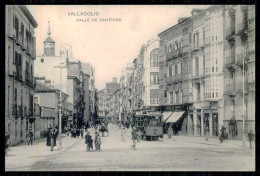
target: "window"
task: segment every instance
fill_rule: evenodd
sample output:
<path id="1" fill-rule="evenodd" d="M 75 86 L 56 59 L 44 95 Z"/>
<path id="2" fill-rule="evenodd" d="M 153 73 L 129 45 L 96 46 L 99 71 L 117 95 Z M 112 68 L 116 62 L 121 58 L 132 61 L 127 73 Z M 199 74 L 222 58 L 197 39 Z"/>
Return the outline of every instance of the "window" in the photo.
<path id="1" fill-rule="evenodd" d="M 15 87 L 15 104 L 17 101 L 17 89 Z"/>
<path id="2" fill-rule="evenodd" d="M 178 67 L 176 63 L 175 68 L 175 75 L 178 75 Z"/>
<path id="3" fill-rule="evenodd" d="M 157 49 L 159 48 L 155 49 L 151 52 L 150 57 L 150 63 L 151 67 L 158 67 L 159 66 L 158 61 L 159 63 L 159 49 Z"/>
<path id="4" fill-rule="evenodd" d="M 191 43 L 191 33 L 189 33 L 189 43 Z"/>
<path id="5" fill-rule="evenodd" d="M 150 84 L 153 85 L 158 84 L 158 72 L 151 72 L 150 75 Z"/>
<path id="6" fill-rule="evenodd" d="M 183 66 L 181 62 L 180 71 L 181 75 L 182 73 Z"/>
<path id="7" fill-rule="evenodd" d="M 176 103 L 177 104 L 179 104 L 179 91 L 177 91 L 176 93 L 175 91 Z"/>
<path id="8" fill-rule="evenodd" d="M 205 74 L 205 55 L 203 55 L 203 74 Z"/>
<path id="9" fill-rule="evenodd" d="M 169 77 L 173 76 L 172 75 L 172 66 L 169 66 Z"/>
<path id="10" fill-rule="evenodd" d="M 212 67 L 212 72 L 214 72 L 214 67 Z"/>
<path id="11" fill-rule="evenodd" d="M 150 103 L 153 104 L 159 104 L 159 89 L 151 89 L 150 92 Z"/>
<path id="12" fill-rule="evenodd" d="M 218 97 L 218 92 L 216 92 L 216 97 Z"/>
<path id="13" fill-rule="evenodd" d="M 164 90 L 164 97 L 167 97 L 167 92 L 168 91 Z"/>
<path id="14" fill-rule="evenodd" d="M 217 35 L 216 37 L 216 42 L 217 40 Z"/>
<path id="15" fill-rule="evenodd" d="M 42 64 L 44 61 L 43 57 L 41 60 Z"/>
<path id="16" fill-rule="evenodd" d="M 214 36 L 212 36 L 212 41 L 214 41 Z"/>
<path id="17" fill-rule="evenodd" d="M 212 98 L 214 98 L 214 92 L 212 92 Z"/>
<path id="18" fill-rule="evenodd" d="M 216 72 L 218 72 L 218 67 L 216 67 Z"/>
<path id="19" fill-rule="evenodd" d="M 169 99 L 170 97 L 170 102 L 168 103 L 173 104 L 173 92 L 170 92 L 170 96 Z"/>
<path id="20" fill-rule="evenodd" d="M 197 56 L 195 59 L 195 75 L 198 76 L 199 74 L 199 58 Z"/>

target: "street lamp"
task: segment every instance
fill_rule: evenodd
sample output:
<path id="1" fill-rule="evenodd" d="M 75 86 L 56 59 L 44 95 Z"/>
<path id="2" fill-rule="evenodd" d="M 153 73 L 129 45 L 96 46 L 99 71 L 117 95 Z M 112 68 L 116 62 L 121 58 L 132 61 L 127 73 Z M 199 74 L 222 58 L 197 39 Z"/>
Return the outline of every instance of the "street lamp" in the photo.
<path id="1" fill-rule="evenodd" d="M 245 93 L 244 86 L 244 77 L 245 75 L 244 74 L 245 70 L 244 63 L 245 65 L 244 60 L 246 58 L 242 57 L 243 59 L 243 67 L 242 72 L 243 78 L 242 76 L 243 90 L 243 98 L 242 102 L 243 100 L 242 105 L 242 110 L 243 116 L 242 114 L 243 124 L 243 134 L 242 147 L 245 147 L 245 116 L 246 118 L 244 111 L 244 97 Z"/>
<path id="2" fill-rule="evenodd" d="M 62 148 L 62 142 L 61 138 L 62 132 L 61 124 L 62 118 L 61 120 L 62 116 L 61 114 L 62 108 L 62 95 L 61 97 L 62 89 L 61 91 L 62 85 L 61 87 L 62 81 L 62 70 L 63 68 L 67 68 L 67 67 L 66 63 L 62 63 L 62 48 L 64 45 L 68 45 L 70 46 L 69 44 L 65 43 L 61 45 L 60 58 L 60 63 L 59 65 L 54 67 L 55 68 L 59 68 L 60 70 L 60 86 L 59 101 L 59 150 L 63 149 Z M 67 56 L 68 58 L 68 54 L 67 52 Z M 68 53 L 68 50 L 67 51 Z"/>

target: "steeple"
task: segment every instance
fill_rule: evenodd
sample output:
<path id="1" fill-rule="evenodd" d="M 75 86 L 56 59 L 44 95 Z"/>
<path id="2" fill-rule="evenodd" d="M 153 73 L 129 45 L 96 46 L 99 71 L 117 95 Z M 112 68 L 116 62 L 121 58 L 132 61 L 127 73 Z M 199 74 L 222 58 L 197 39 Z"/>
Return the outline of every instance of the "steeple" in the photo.
<path id="1" fill-rule="evenodd" d="M 49 38 L 51 34 L 50 27 L 50 21 L 48 21 L 48 33 L 47 33 L 49 36 Z"/>
<path id="2" fill-rule="evenodd" d="M 51 38 L 50 34 L 51 36 L 50 25 L 50 21 L 48 21 L 48 30 L 47 32 L 48 36 L 43 43 L 44 43 L 44 55 L 47 56 L 54 56 L 55 54 L 55 41 Z"/>

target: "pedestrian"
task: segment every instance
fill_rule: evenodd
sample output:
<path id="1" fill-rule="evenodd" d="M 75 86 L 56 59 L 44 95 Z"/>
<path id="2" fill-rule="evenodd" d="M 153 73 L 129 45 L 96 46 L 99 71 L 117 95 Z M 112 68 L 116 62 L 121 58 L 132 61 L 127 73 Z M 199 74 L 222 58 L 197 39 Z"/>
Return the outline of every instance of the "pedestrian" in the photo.
<path id="1" fill-rule="evenodd" d="M 54 143 L 54 138 L 55 134 L 54 129 L 51 129 L 50 136 L 51 150 L 52 151 L 53 151 Z"/>
<path id="2" fill-rule="evenodd" d="M 254 134 L 253 130 L 250 130 L 249 134 L 248 132 L 248 137 L 250 144 L 250 149 L 252 149 L 252 142 L 253 142 L 255 138 L 255 134 Z"/>
<path id="3" fill-rule="evenodd" d="M 84 131 L 83 126 L 80 130 L 81 138 L 83 138 L 83 135 Z"/>
<path id="4" fill-rule="evenodd" d="M 136 141 L 137 137 L 136 133 L 136 129 L 134 126 L 133 129 L 131 133 L 132 137 L 133 144 L 132 147 L 135 151 L 136 148 Z"/>
<path id="5" fill-rule="evenodd" d="M 125 142 L 126 132 L 125 128 L 124 127 L 121 131 L 121 139 L 124 143 Z"/>
<path id="6" fill-rule="evenodd" d="M 50 139 L 51 135 L 51 128 L 52 130 L 51 126 L 50 126 L 47 131 L 47 137 L 46 146 L 51 146 L 51 137 Z"/>
<path id="7" fill-rule="evenodd" d="M 53 134 L 54 142 L 54 146 L 56 146 L 56 139 L 58 135 L 58 127 L 56 126 L 53 130 Z"/>
<path id="8" fill-rule="evenodd" d="M 168 128 L 168 133 L 167 131 L 168 137 L 168 138 L 172 138 L 171 137 L 173 134 L 173 129 L 171 125 L 171 123 Z"/>
<path id="9" fill-rule="evenodd" d="M 73 133 L 73 137 L 76 138 L 77 135 L 76 131 L 77 133 L 76 127 L 74 127 Z"/>
<path id="10" fill-rule="evenodd" d="M 138 144 L 141 140 L 142 136 L 142 132 L 141 131 L 137 129 L 136 131 L 137 131 L 136 133 L 137 139 Z"/>
<path id="11" fill-rule="evenodd" d="M 69 126 L 68 128 L 67 126 L 67 136 L 69 136 L 70 130 Z"/>
<path id="12" fill-rule="evenodd" d="M 224 125 L 222 125 L 220 132 L 221 133 L 219 139 L 221 143 L 225 140 L 226 132 L 226 127 L 225 129 Z"/>
<path id="13" fill-rule="evenodd" d="M 93 152 L 93 141 L 89 131 L 87 131 L 87 134 L 85 136 L 85 144 L 87 144 L 86 152 L 89 152 L 91 147 Z"/>
<path id="14" fill-rule="evenodd" d="M 30 128 L 27 133 L 26 138 L 27 136 L 28 147 L 30 144 L 30 142 L 32 147 L 33 133 L 31 128 Z"/>
<path id="15" fill-rule="evenodd" d="M 206 136 L 206 140 L 209 140 L 209 129 L 210 128 L 206 127 L 205 132 Z"/>
<path id="16" fill-rule="evenodd" d="M 95 143 L 96 151 L 100 151 L 100 150 L 101 146 L 100 148 L 101 144 L 101 139 L 99 135 L 99 133 L 94 133 L 96 134 L 95 139 Z"/>

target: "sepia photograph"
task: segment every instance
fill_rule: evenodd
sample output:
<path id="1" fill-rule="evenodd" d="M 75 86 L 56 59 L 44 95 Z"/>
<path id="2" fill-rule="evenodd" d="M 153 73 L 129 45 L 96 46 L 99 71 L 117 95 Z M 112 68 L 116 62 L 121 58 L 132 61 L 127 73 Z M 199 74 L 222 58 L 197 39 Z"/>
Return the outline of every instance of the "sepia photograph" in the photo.
<path id="1" fill-rule="evenodd" d="M 255 171 L 255 26 L 255 5 L 238 5 L 5 5 L 5 171 Z"/>

